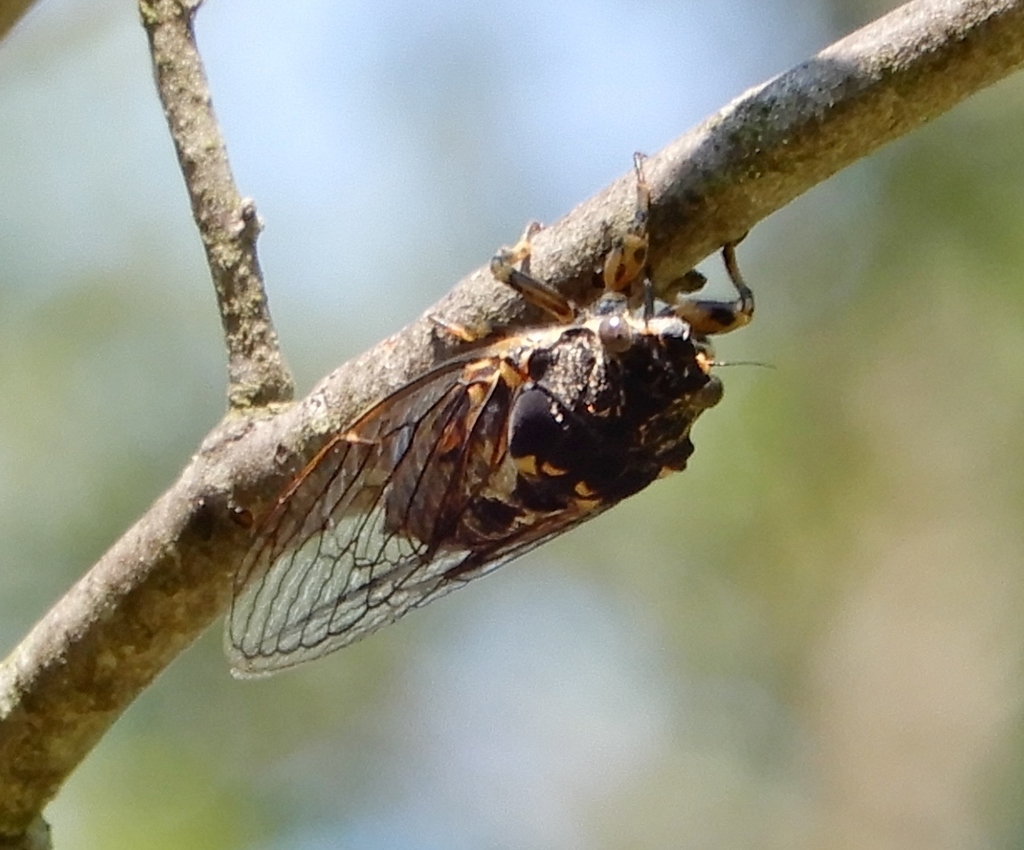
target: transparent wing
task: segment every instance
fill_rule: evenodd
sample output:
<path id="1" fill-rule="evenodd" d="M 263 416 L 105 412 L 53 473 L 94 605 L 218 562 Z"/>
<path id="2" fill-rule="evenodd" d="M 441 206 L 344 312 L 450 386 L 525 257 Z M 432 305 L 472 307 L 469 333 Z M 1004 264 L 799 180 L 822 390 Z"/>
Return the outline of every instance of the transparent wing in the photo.
<path id="1" fill-rule="evenodd" d="M 481 548 L 500 553 L 502 541 L 459 540 L 456 533 L 467 510 L 499 477 L 515 473 L 505 456 L 507 417 L 514 388 L 499 356 L 450 364 L 410 385 L 369 410 L 347 433 L 336 436 L 288 489 L 264 523 L 236 578 L 235 595 L 227 627 L 227 649 L 234 671 L 240 675 L 262 675 L 316 658 L 362 637 L 469 579 L 459 569 L 471 563 L 476 575 L 485 572 Z"/>

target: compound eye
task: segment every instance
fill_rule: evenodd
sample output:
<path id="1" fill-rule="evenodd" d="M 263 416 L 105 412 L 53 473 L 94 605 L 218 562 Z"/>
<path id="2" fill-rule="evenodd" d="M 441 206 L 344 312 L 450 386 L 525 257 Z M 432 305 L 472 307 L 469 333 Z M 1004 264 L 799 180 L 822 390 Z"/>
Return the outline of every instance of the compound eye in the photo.
<path id="1" fill-rule="evenodd" d="M 599 326 L 598 332 L 601 342 L 607 350 L 616 354 L 625 352 L 633 342 L 633 331 L 628 322 L 624 320 L 622 316 L 611 316 L 602 320 Z"/>

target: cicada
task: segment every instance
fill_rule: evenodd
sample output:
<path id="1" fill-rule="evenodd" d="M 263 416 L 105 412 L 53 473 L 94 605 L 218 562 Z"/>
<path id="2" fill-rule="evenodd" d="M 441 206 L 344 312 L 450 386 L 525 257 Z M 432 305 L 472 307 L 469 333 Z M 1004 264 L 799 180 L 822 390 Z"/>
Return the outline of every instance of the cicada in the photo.
<path id="1" fill-rule="evenodd" d="M 549 325 L 509 334 L 438 366 L 372 406 L 345 430 L 334 435 L 284 492 L 257 529 L 255 540 L 239 571 L 227 629 L 227 649 L 234 672 L 243 677 L 264 675 L 317 658 L 363 637 L 597 515 L 666 474 L 683 469 L 692 452 L 691 429 L 698 416 L 720 400 L 722 392 L 707 337 L 746 323 L 753 313 L 753 297 L 737 271 L 732 244 L 722 250 L 738 296 L 725 302 L 688 298 L 673 304 L 656 303 L 647 268 L 648 191 L 639 154 L 636 160 L 638 203 L 634 221 L 613 245 L 602 270 L 606 293 L 587 309 L 580 309 L 526 271 L 531 231 L 513 248 L 500 250 L 491 263 L 492 274 L 551 317 Z"/>

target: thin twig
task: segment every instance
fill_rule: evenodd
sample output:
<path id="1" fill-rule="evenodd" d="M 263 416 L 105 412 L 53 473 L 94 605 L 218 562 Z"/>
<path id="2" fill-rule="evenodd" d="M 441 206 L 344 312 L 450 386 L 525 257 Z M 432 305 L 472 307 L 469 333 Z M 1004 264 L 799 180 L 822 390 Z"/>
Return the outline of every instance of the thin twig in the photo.
<path id="1" fill-rule="evenodd" d="M 233 180 L 224 143 L 213 111 L 210 93 L 193 33 L 193 17 L 202 0 L 140 0 L 139 9 L 149 40 L 158 92 L 163 105 L 213 279 L 228 352 L 228 395 L 230 407 L 235 410 L 292 400 L 294 384 L 283 360 L 271 319 L 255 245 L 261 226 L 253 201 L 241 198 Z"/>
<path id="2" fill-rule="evenodd" d="M 27 11 L 34 4 L 35 0 L 0 0 L 0 41 L 4 38 Z"/>
<path id="3" fill-rule="evenodd" d="M 218 616 L 228 602 L 233 571 L 247 549 L 248 531 L 234 520 L 238 506 L 257 514 L 328 435 L 368 404 L 451 352 L 436 333 L 437 324 L 426 316 L 328 376 L 305 400 L 274 417 L 230 417 L 213 431 L 179 480 L 46 616 L 0 668 L 0 834 L 18 838 L 128 703 Z M 652 254 L 659 278 L 670 279 L 835 171 L 946 110 L 979 89 L 1011 73 L 1024 62 L 1024 0 L 911 3 L 739 99 L 647 161 L 645 167 L 652 190 Z M 636 191 L 628 174 L 535 238 L 532 270 L 571 296 L 586 297 L 612 234 L 621 230 L 632 214 Z M 468 326 L 522 322 L 522 304 L 481 269 L 466 278 L 427 313 Z"/>

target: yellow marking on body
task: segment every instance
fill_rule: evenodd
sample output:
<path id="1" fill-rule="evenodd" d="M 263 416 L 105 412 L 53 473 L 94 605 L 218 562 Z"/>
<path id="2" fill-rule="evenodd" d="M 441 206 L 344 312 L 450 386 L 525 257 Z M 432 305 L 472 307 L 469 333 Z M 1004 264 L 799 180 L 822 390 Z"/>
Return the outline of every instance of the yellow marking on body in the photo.
<path id="1" fill-rule="evenodd" d="M 568 470 L 557 467 L 549 462 L 546 461 L 541 464 L 540 471 L 544 474 L 551 477 L 559 477 L 566 474 Z"/>
<path id="2" fill-rule="evenodd" d="M 480 382 L 472 382 L 467 389 L 467 394 L 469 401 L 473 408 L 477 408 L 481 406 L 485 400 L 488 394 L 489 387 Z"/>
<path id="3" fill-rule="evenodd" d="M 514 461 L 518 470 L 523 474 L 529 477 L 538 477 L 538 472 L 537 459 L 535 455 L 522 455 L 524 456 L 515 457 Z"/>
<path id="4" fill-rule="evenodd" d="M 574 492 L 576 495 L 585 499 L 590 499 L 597 495 L 597 491 L 591 487 L 584 481 L 578 481 L 574 487 Z"/>
<path id="5" fill-rule="evenodd" d="M 462 380 L 466 383 L 470 383 L 479 381 L 492 382 L 495 369 L 495 365 L 492 359 L 480 359 L 466 364 L 463 369 L 462 376 Z"/>
<path id="6" fill-rule="evenodd" d="M 527 377 L 527 373 L 518 369 L 505 359 L 501 359 L 498 369 L 501 379 L 508 385 L 510 389 L 516 389 L 524 383 Z"/>

